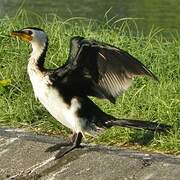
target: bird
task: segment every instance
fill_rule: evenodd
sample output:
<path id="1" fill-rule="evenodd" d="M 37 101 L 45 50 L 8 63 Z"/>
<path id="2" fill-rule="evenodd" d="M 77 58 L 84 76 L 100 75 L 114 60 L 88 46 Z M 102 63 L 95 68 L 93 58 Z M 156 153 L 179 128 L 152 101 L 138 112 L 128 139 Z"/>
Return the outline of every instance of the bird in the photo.
<path id="1" fill-rule="evenodd" d="M 53 69 L 45 68 L 44 64 L 46 57 L 46 53 L 48 49 L 48 35 L 43 29 L 35 27 L 27 27 L 22 29 L 10 32 L 10 35 L 21 39 L 30 43 L 32 47 L 32 51 L 28 60 L 27 70 L 33 89 L 35 97 L 39 100 L 49 113 L 59 122 L 68 128 L 72 131 L 72 137 L 70 141 L 65 141 L 50 147 L 45 151 L 50 152 L 59 150 L 63 147 L 66 147 L 63 153 L 60 151 L 56 154 L 55 159 L 60 158 L 77 148 L 83 147 L 81 145 L 82 139 L 89 135 L 94 136 L 103 130 L 115 126 L 140 129 L 144 129 L 152 131 L 164 131 L 169 130 L 170 126 L 165 124 L 143 120 L 124 119 L 120 119 L 104 112 L 94 103 L 90 97 L 91 96 L 102 99 L 106 99 L 115 104 L 117 97 L 123 94 L 132 83 L 133 79 L 137 76 L 147 76 L 158 82 L 158 78 L 143 64 L 137 59 L 124 50 L 110 44 L 92 39 L 87 39 L 80 36 L 75 36 L 71 37 L 69 54 L 66 62 L 60 67 Z"/>

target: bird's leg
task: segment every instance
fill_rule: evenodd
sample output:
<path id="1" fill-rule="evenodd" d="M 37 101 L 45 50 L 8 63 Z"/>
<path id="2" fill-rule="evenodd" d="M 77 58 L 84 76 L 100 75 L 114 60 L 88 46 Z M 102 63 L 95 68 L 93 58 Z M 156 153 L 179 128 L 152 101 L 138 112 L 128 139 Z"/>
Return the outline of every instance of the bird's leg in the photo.
<path id="1" fill-rule="evenodd" d="M 81 147 L 80 144 L 82 140 L 82 136 L 83 137 L 81 132 L 79 132 L 75 134 L 76 135 L 72 137 L 74 137 L 74 140 L 72 146 L 66 150 L 62 153 L 61 151 L 59 152 L 55 155 L 55 159 L 58 159 L 62 157 L 70 152 L 76 148 L 80 148 Z"/>
<path id="2" fill-rule="evenodd" d="M 53 152 L 58 150 L 64 147 L 71 146 L 72 146 L 74 142 L 77 135 L 75 132 L 72 136 L 71 140 L 66 142 L 67 141 L 59 143 L 52 146 L 51 146 L 44 151 L 46 152 Z"/>

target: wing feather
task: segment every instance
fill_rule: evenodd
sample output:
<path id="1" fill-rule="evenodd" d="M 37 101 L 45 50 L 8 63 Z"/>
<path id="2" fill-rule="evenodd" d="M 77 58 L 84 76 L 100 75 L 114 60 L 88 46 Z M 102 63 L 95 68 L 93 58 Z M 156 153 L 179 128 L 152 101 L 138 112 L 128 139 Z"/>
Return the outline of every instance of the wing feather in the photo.
<path id="1" fill-rule="evenodd" d="M 70 74 L 68 69 L 67 72 L 66 79 L 70 81 L 67 85 L 73 84 L 72 90 L 73 88 L 79 95 L 83 94 L 83 96 L 93 96 L 101 98 L 105 98 L 109 100 L 114 103 L 117 96 L 121 95 L 132 83 L 134 77 L 141 75 L 146 75 L 154 79 L 154 80 L 158 80 L 154 74 L 139 61 L 135 58 L 125 51 L 110 45 L 92 40 L 92 41 L 83 38 L 75 37 L 72 42 L 70 54 L 68 64 L 68 66 L 71 72 Z M 79 79 L 76 78 L 79 77 Z"/>

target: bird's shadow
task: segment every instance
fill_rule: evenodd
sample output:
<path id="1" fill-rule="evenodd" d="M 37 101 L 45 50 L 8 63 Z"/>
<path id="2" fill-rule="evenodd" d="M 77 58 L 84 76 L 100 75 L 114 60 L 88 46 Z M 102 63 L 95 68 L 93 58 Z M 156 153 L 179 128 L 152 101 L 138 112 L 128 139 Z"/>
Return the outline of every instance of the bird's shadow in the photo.
<path id="1" fill-rule="evenodd" d="M 97 152 L 104 152 L 111 151 L 111 153 L 118 151 L 116 150 L 112 150 L 111 148 L 109 149 L 108 147 L 104 147 L 100 145 L 83 144 L 82 148 L 77 149 L 74 151 L 73 151 L 64 157 L 61 158 L 56 160 L 56 163 L 51 167 L 42 172 L 43 175 L 51 172 L 55 170 L 56 169 L 58 169 L 64 165 L 75 160 L 80 158 L 82 155 L 92 151 Z M 148 132 L 142 132 L 136 131 L 138 132 L 133 131 L 135 132 L 131 135 L 130 143 L 135 143 L 141 145 L 146 145 L 150 143 L 154 137 L 154 133 L 152 132 L 146 131 Z M 118 150 L 120 151 L 119 148 Z M 63 152 L 63 149 L 62 150 Z"/>
<path id="2" fill-rule="evenodd" d="M 155 132 L 147 131 L 141 131 L 135 130 L 130 136 L 130 138 L 128 142 L 128 143 L 137 144 L 142 146 L 150 144 L 153 140 L 156 133 Z"/>
<path id="3" fill-rule="evenodd" d="M 81 158 L 83 155 L 92 152 L 97 152 L 113 154 L 118 154 L 121 156 L 134 157 L 138 154 L 137 153 L 133 154 L 133 150 L 131 153 L 131 150 L 127 151 L 127 152 L 120 148 L 120 149 L 116 147 L 115 148 L 111 147 L 106 147 L 100 145 L 86 144 L 86 143 L 82 145 L 82 147 L 72 151 L 66 155 L 59 159 L 56 159 L 51 166 L 48 167 L 43 170 L 38 174 L 33 175 L 32 177 L 42 177 L 47 175 L 55 171 L 57 171 L 69 163 Z M 148 131 L 140 131 L 137 130 L 133 131 L 131 135 L 131 139 L 127 142 L 130 143 L 132 143 L 142 145 L 146 145 L 151 143 L 156 133 Z M 142 159 L 144 157 L 139 156 L 138 158 Z M 65 149 L 61 149 L 60 152 L 61 150 L 63 151 Z"/>

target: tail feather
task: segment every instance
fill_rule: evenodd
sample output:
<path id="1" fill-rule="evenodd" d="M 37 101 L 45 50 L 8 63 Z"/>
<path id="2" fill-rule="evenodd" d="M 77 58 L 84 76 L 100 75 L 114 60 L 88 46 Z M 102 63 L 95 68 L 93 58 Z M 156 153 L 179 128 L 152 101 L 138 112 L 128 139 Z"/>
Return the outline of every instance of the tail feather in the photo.
<path id="1" fill-rule="evenodd" d="M 171 128 L 171 126 L 165 124 L 161 124 L 154 122 L 139 120 L 123 119 L 114 119 L 116 120 L 112 120 L 108 121 L 105 123 L 106 125 L 111 127 L 112 126 L 118 126 L 130 128 L 140 129 L 144 129 L 152 131 L 166 132 L 170 130 Z"/>

